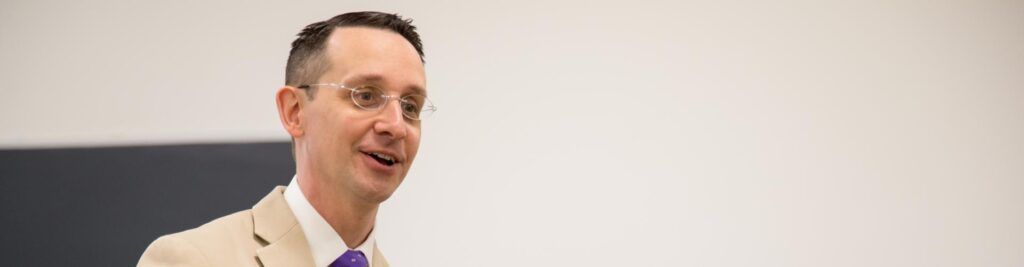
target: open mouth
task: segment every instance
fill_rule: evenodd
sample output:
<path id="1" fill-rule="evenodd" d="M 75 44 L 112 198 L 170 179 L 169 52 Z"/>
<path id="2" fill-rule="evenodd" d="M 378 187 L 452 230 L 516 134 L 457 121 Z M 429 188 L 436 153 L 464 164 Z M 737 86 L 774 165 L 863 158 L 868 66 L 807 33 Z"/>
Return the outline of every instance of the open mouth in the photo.
<path id="1" fill-rule="evenodd" d="M 388 155 L 383 154 L 374 152 L 362 152 L 365 154 L 369 156 L 378 162 L 386 166 L 391 166 L 395 164 L 396 160 L 392 157 Z"/>

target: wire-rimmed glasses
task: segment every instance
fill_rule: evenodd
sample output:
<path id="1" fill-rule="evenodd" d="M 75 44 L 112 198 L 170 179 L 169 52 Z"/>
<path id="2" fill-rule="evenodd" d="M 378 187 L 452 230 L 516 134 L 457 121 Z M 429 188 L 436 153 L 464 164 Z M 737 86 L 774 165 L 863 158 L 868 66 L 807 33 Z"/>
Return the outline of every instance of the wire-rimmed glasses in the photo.
<path id="1" fill-rule="evenodd" d="M 407 118 L 414 120 L 420 120 L 428 117 L 437 109 L 429 99 L 425 96 L 417 94 L 413 94 L 402 96 L 394 96 L 385 94 L 380 88 L 372 86 L 349 87 L 343 84 L 328 83 L 316 84 L 301 85 L 296 88 L 308 89 L 314 86 L 325 86 L 332 87 L 336 89 L 343 89 L 350 90 L 350 97 L 355 105 L 362 109 L 372 111 L 380 111 L 390 100 L 394 99 L 399 101 L 402 114 Z"/>

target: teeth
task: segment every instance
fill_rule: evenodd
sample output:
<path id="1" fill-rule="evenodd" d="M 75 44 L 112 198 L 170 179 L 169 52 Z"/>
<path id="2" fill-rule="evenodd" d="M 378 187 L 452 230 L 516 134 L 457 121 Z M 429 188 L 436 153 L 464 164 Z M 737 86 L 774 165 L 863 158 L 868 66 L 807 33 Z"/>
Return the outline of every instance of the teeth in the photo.
<path id="1" fill-rule="evenodd" d="M 382 159 L 392 162 L 394 162 L 394 159 L 391 157 L 383 154 L 377 153 L 370 153 Z"/>

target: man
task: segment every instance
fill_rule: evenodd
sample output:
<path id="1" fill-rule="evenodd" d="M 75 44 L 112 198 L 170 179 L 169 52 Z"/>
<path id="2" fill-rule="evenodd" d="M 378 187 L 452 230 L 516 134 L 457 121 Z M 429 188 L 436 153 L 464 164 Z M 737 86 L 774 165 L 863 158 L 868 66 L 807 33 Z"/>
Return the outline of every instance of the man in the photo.
<path id="1" fill-rule="evenodd" d="M 281 123 L 293 140 L 293 151 L 296 162 L 296 174 L 288 186 L 276 188 L 250 209 L 220 218 L 197 228 L 161 237 L 149 246 L 140 259 L 140 266 L 389 266 L 374 241 L 374 225 L 380 203 L 388 199 L 404 179 L 416 155 L 420 139 L 421 120 L 435 109 L 426 96 L 422 45 L 413 25 L 396 15 L 373 12 L 357 12 L 344 14 L 307 26 L 293 43 L 286 70 L 286 85 L 277 91 L 276 101 Z"/>

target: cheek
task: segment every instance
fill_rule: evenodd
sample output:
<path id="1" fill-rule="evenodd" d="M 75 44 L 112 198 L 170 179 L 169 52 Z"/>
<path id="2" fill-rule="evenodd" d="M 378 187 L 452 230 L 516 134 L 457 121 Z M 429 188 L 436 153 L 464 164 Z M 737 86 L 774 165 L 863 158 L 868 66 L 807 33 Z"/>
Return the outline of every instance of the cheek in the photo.
<path id="1" fill-rule="evenodd" d="M 359 144 L 363 143 L 365 138 L 372 138 L 372 120 L 348 114 L 350 116 L 338 116 L 336 120 L 332 122 L 333 132 L 337 147 L 338 146 L 354 153 Z"/>
<path id="2" fill-rule="evenodd" d="M 418 149 L 420 142 L 420 130 L 414 128 L 409 131 L 406 139 L 407 145 L 406 147 L 407 153 L 411 159 L 415 159 Z"/>
<path id="3" fill-rule="evenodd" d="M 348 154 L 351 150 L 350 148 L 358 136 L 353 133 L 353 121 L 345 121 L 345 116 L 337 111 L 326 111 L 314 121 L 312 136 L 315 141 L 310 144 L 316 147 L 312 149 L 320 150 L 322 155 L 331 157 L 337 159 L 337 158 L 352 157 Z"/>

